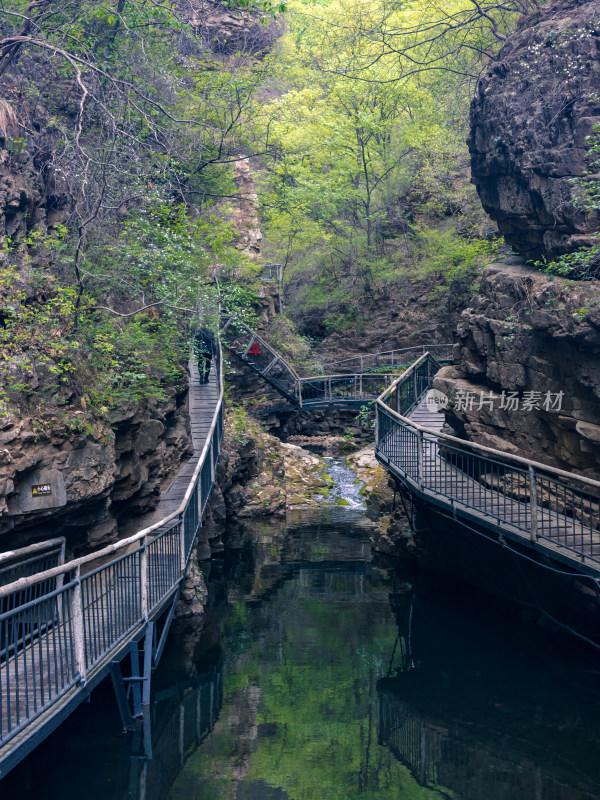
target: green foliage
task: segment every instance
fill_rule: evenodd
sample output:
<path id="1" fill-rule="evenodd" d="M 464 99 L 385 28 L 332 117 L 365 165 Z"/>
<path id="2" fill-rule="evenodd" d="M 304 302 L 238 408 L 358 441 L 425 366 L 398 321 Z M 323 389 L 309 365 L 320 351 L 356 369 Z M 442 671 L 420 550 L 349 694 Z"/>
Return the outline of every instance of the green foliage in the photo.
<path id="1" fill-rule="evenodd" d="M 580 248 L 570 253 L 564 254 L 553 261 L 549 261 L 544 258 L 534 261 L 533 266 L 550 275 L 557 275 L 571 279 L 587 281 L 597 278 L 600 267 L 600 243 L 589 248 Z"/>
<path id="2" fill-rule="evenodd" d="M 501 244 L 499 240 L 490 241 L 481 239 L 468 240 L 456 235 L 455 229 L 442 230 L 421 226 L 419 233 L 419 246 L 421 253 L 419 261 L 423 273 L 437 273 L 443 281 L 439 288 L 446 289 L 456 282 L 460 282 L 474 288 L 474 282 L 482 267 L 496 255 Z"/>
<path id="3" fill-rule="evenodd" d="M 228 434 L 238 446 L 244 447 L 260 436 L 261 430 L 257 422 L 248 413 L 244 405 L 232 405 L 228 407 L 226 421 L 226 429 Z"/>
<path id="4" fill-rule="evenodd" d="M 282 354 L 300 374 L 313 375 L 322 373 L 322 365 L 315 355 L 312 343 L 308 338 L 300 335 L 296 332 L 293 322 L 283 316 L 278 316 L 269 324 L 268 336 L 269 344 Z"/>
<path id="5" fill-rule="evenodd" d="M 476 194 L 463 178 L 468 162 L 465 140 L 469 93 L 457 75 L 475 58 L 476 46 L 491 46 L 494 37 L 485 21 L 482 27 L 465 28 L 463 42 L 441 57 L 441 42 L 429 39 L 433 27 L 441 33 L 448 19 L 461 20 L 466 12 L 462 2 L 390 4 L 385 0 L 373 0 L 358 6 L 350 0 L 332 0 L 318 5 L 318 15 L 312 0 L 296 0 L 290 6 L 290 30 L 282 48 L 281 61 L 276 65 L 284 87 L 267 107 L 272 158 L 265 162 L 260 192 L 271 258 L 284 263 L 288 297 L 297 313 L 323 309 L 322 327 L 328 332 L 346 332 L 361 324 L 364 304 L 386 294 L 389 286 L 429 270 L 444 275 L 447 284 L 463 281 L 496 246 L 475 240 L 484 236 L 484 216 Z M 405 30 L 413 55 L 388 50 L 391 40 L 378 38 L 385 29 L 399 38 Z M 413 73 L 414 60 L 429 57 L 436 65 L 432 71 Z M 508 6 L 496 30 L 506 30 L 516 19 Z M 448 230 L 447 218 L 452 218 L 454 232 L 431 233 L 432 225 Z"/>
<path id="6" fill-rule="evenodd" d="M 588 167 L 585 176 L 571 179 L 571 183 L 576 190 L 573 200 L 574 205 L 589 213 L 600 211 L 600 180 L 598 176 L 600 169 L 600 124 L 592 125 L 592 132 L 584 138 L 588 148 L 586 155 Z M 592 98 L 597 101 L 599 97 Z"/>
<path id="7" fill-rule="evenodd" d="M 369 429 L 374 430 L 376 425 L 375 410 L 375 402 L 369 402 L 369 403 L 362 405 L 359 409 L 355 417 L 356 422 L 362 427 Z"/>
<path id="8" fill-rule="evenodd" d="M 31 404 L 50 394 L 54 408 L 84 406 L 90 414 L 109 415 L 123 404 L 163 398 L 183 375 L 190 318 L 214 325 L 219 305 L 253 327 L 258 297 L 239 277 L 254 272 L 239 248 L 234 163 L 257 151 L 263 155 L 259 193 L 271 248 L 298 286 L 296 308 L 323 308 L 325 330 L 347 331 L 364 320 L 363 298 L 372 299 L 397 279 L 402 267 L 388 241 L 397 203 L 419 182 L 423 196 L 417 213 L 443 218 L 462 206 L 464 197 L 437 177 L 449 173 L 462 157 L 467 94 L 456 76 L 477 49 L 490 44 L 489 27 L 467 30 L 464 46 L 443 55 L 428 38 L 425 22 L 444 27 L 444 19 L 465 17 L 464 2 L 451 0 L 441 9 L 434 2 L 397 4 L 376 0 L 357 5 L 351 0 L 296 0 L 290 5 L 288 30 L 278 48 L 267 54 L 262 38 L 251 51 L 215 57 L 176 5 L 145 1 L 85 1 L 45 10 L 45 5 L 30 5 L 36 44 L 24 36 L 10 65 L 12 85 L 19 85 L 25 112 L 42 107 L 48 112 L 42 128 L 56 138 L 51 166 L 72 203 L 63 226 L 50 234 L 34 228 L 21 241 L 5 242 L 3 268 L 8 269 L 0 304 L 4 324 L 0 342 L 4 348 L 3 391 L 15 403 Z M 448 283 L 474 271 L 485 248 L 448 233 L 438 235 L 412 221 L 404 238 L 428 270 L 444 272 Z M 391 26 L 408 34 L 414 61 L 428 53 L 457 68 L 444 75 L 406 73 L 406 56 L 382 47 L 377 35 Z M 0 101 L 0 122 L 6 133 L 7 156 L 15 166 L 48 143 L 22 136 L 9 99 Z M 274 343 L 302 370 L 320 371 L 310 344 L 282 319 L 273 328 Z M 266 23 L 285 11 L 288 4 L 264 0 L 229 0 L 229 4 L 247 23 Z M 17 35 L 23 20 L 4 11 L 2 35 Z M 506 16 L 490 10 L 496 30 L 505 30 L 513 10 L 510 0 Z M 155 306 L 141 315 L 123 316 L 150 304 Z"/>
<path id="9" fill-rule="evenodd" d="M 287 11 L 287 6 L 285 2 L 273 3 L 268 0 L 226 0 L 225 5 L 235 9 L 251 10 L 257 10 L 269 16 L 269 18 L 276 19 L 279 14 L 283 14 Z"/>
<path id="10" fill-rule="evenodd" d="M 65 424 L 80 424 L 76 416 L 85 410 L 93 417 L 110 420 L 112 411 L 152 398 L 163 400 L 185 378 L 181 363 L 187 351 L 187 341 L 174 320 L 144 315 L 124 321 L 93 311 L 92 297 L 78 294 L 74 287 L 66 287 L 46 276 L 38 275 L 36 294 L 32 295 L 15 268 L 7 267 L 0 271 L 0 347 L 3 357 L 0 367 L 0 397 L 9 403 L 9 408 L 42 409 L 50 414 L 62 408 L 61 418 Z"/>

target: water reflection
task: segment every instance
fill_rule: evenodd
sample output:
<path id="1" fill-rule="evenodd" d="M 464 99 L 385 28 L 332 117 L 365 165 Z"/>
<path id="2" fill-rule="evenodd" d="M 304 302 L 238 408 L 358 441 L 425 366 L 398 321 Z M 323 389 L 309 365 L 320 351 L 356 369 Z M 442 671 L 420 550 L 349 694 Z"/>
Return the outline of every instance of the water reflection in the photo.
<path id="1" fill-rule="evenodd" d="M 137 735 L 132 743 L 132 753 L 129 761 L 130 771 L 126 792 L 119 792 L 123 800 L 164 800 L 168 795 L 174 781 L 184 766 L 187 759 L 200 745 L 213 728 L 223 701 L 222 682 L 222 663 L 213 666 L 205 673 L 188 680 L 172 684 L 167 688 L 155 693 L 149 723 L 145 731 L 136 731 Z"/>
<path id="2" fill-rule="evenodd" d="M 417 581 L 417 590 L 408 589 L 392 598 L 400 630 L 388 676 L 378 680 L 377 691 L 379 704 L 378 739 L 407 767 L 421 786 L 429 788 L 439 796 L 467 800 L 597 800 L 600 796 L 600 737 L 598 685 L 589 652 L 567 653 L 550 641 L 536 641 L 535 631 L 518 628 L 494 609 L 485 605 L 474 612 L 471 597 L 452 597 L 449 583 L 436 587 Z"/>
<path id="3" fill-rule="evenodd" d="M 356 795 L 366 800 L 600 800 L 600 709 L 596 657 L 555 645 L 514 622 L 469 589 L 462 597 L 455 584 L 429 576 L 404 573 L 372 560 L 365 517 L 346 509 L 329 508 L 291 518 L 287 525 L 254 525 L 246 535 L 236 529 L 222 558 L 206 565 L 209 600 L 203 626 L 187 626 L 171 639 L 159 670 L 153 676 L 151 727 L 133 737 L 122 737 L 110 686 L 97 690 L 89 708 L 82 708 L 0 786 L 0 797 L 16 800 L 78 800 L 84 791 L 86 800 L 345 800 Z"/>

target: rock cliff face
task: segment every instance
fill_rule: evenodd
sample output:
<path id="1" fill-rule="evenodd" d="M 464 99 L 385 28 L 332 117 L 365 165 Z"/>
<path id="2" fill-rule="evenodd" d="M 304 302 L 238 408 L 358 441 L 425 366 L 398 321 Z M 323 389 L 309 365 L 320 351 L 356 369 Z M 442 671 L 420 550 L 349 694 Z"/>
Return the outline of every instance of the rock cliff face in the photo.
<path id="1" fill-rule="evenodd" d="M 486 211 L 496 222 L 507 242 L 528 258 L 560 254 L 589 243 L 590 234 L 598 227 L 598 219 L 586 217 L 572 202 L 574 188 L 570 180 L 583 175 L 588 169 L 586 137 L 600 120 L 600 12 L 596 0 L 564 0 L 552 3 L 533 17 L 523 21 L 522 28 L 511 36 L 479 83 L 471 108 L 471 133 L 469 139 L 473 179 Z"/>
<path id="2" fill-rule="evenodd" d="M 214 53 L 230 55 L 242 52 L 247 53 L 258 53 L 267 52 L 280 32 L 280 26 L 272 23 L 266 14 L 254 9 L 245 11 L 239 6 L 230 7 L 221 0 L 191 0 L 191 2 L 180 4 L 182 14 L 188 16 L 205 46 Z"/>
<path id="3" fill-rule="evenodd" d="M 222 528 L 227 523 L 262 517 L 285 517 L 287 509 L 299 507 L 313 507 L 320 505 L 331 486 L 331 478 L 327 475 L 328 465 L 323 459 L 297 446 L 284 443 L 262 430 L 254 420 L 237 416 L 237 412 L 232 412 L 226 417 L 225 436 L 217 470 L 217 480 L 210 499 L 205 527 L 207 537 L 213 547 L 214 529 Z"/>
<path id="4" fill-rule="evenodd" d="M 56 144 L 56 131 L 52 127 L 49 112 L 39 105 L 33 106 L 24 99 L 22 90 L 15 80 L 12 86 L 10 76 L 3 91 L 7 99 L 0 101 L 0 238 L 10 237 L 12 243 L 19 242 L 31 229 L 50 230 L 65 220 L 71 200 L 67 180 L 54 169 L 52 162 Z M 30 248 L 30 255 L 43 260 L 45 247 Z M 21 129 L 16 126 L 17 115 L 24 128 L 29 129 L 29 134 L 23 138 Z"/>
<path id="5" fill-rule="evenodd" d="M 596 281 L 578 283 L 537 272 L 518 256 L 490 266 L 483 273 L 479 293 L 459 318 L 453 366 L 438 372 L 435 385 L 451 398 L 445 421 L 449 430 L 460 437 L 597 478 L 600 474 L 600 290 Z M 589 169 L 586 138 L 600 121 L 600 13 L 597 2 L 562 0 L 548 5 L 512 35 L 479 84 L 471 109 L 470 147 L 473 177 L 485 208 L 509 243 L 527 257 L 560 254 L 589 243 L 600 222 L 595 216 L 586 217 L 573 201 L 576 188 L 571 179 L 584 175 Z"/>
<path id="6" fill-rule="evenodd" d="M 114 423 L 114 435 L 110 436 L 100 428 L 86 435 L 69 433 L 59 428 L 53 431 L 50 425 L 40 426 L 32 418 L 20 419 L 13 415 L 0 418 L 0 536 L 6 547 L 20 546 L 31 536 L 39 539 L 42 527 L 45 536 L 66 535 L 70 546 L 77 552 L 101 546 L 115 538 L 119 521 L 152 510 L 158 502 L 161 484 L 190 453 L 186 391 L 162 404 L 154 403 L 124 411 Z M 48 487 L 44 495 L 37 495 L 40 486 Z"/>
<path id="7" fill-rule="evenodd" d="M 553 280 L 518 263 L 515 257 L 514 262 L 491 265 L 484 270 L 479 294 L 463 314 L 458 327 L 454 356 L 455 366 L 442 369 L 436 377 L 435 387 L 447 394 L 452 402 L 445 419 L 455 435 L 493 447 L 597 478 L 600 471 L 600 291 L 591 283 L 575 283 L 558 278 Z"/>
<path id="8" fill-rule="evenodd" d="M 70 547 L 77 553 L 101 546 L 114 539 L 120 522 L 152 509 L 156 505 L 161 484 L 189 453 L 189 431 L 186 382 L 163 403 L 152 401 L 123 408 L 104 426 L 81 406 L 74 377 L 57 389 L 51 371 L 56 365 L 51 360 L 32 356 L 31 368 L 8 360 L 15 381 L 27 385 L 27 392 L 16 392 L 11 414 L 0 403 L 0 549 L 20 546 L 31 540 L 65 533 Z M 48 281 L 53 273 L 52 250 L 44 245 L 44 238 L 67 220 L 79 190 L 76 175 L 68 175 L 54 167 L 58 133 L 48 108 L 30 99 L 14 76 L 6 74 L 0 108 L 0 241 L 23 246 L 14 256 L 21 280 L 19 287 L 32 304 L 39 300 L 40 282 L 30 281 L 30 264 Z M 56 103 L 61 103 L 70 91 L 67 79 L 57 89 Z M 66 427 L 59 414 L 68 406 L 73 425 Z"/>

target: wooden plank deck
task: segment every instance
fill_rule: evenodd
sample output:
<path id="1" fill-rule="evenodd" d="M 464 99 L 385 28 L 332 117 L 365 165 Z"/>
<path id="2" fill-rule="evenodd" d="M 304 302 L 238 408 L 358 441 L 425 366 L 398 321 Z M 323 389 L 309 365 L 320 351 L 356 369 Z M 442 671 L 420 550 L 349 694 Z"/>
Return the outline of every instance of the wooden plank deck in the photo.
<path id="1" fill-rule="evenodd" d="M 200 383 L 197 367 L 192 358 L 189 364 L 190 373 L 189 406 L 189 412 L 193 453 L 161 496 L 159 503 L 154 511 L 141 517 L 138 526 L 138 531 L 151 525 L 175 511 L 179 506 L 184 497 L 205 444 L 218 402 L 220 392 L 217 373 L 214 361 L 209 376 L 209 380 L 207 384 Z"/>

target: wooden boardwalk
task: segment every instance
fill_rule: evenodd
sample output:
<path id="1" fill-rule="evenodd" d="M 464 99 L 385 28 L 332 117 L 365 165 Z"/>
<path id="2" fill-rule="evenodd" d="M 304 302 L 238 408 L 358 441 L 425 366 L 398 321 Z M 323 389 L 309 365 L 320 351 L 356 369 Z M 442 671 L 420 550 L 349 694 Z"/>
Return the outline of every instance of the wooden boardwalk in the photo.
<path id="1" fill-rule="evenodd" d="M 137 653 L 138 641 L 144 637 L 150 621 L 157 618 L 173 605 L 194 538 L 201 524 L 200 512 L 204 508 L 212 485 L 222 432 L 222 397 L 217 369 L 213 366 L 208 384 L 200 384 L 196 364 L 190 364 L 189 414 L 194 452 L 165 491 L 155 511 L 140 520 L 140 533 L 97 553 L 21 580 L 29 583 L 39 581 L 44 574 L 45 595 L 26 605 L 16 583 L 0 588 L 6 611 L 0 615 L 0 778 L 47 736 L 90 692 L 110 671 L 112 662 L 119 661 L 128 653 Z M 146 529 L 178 511 L 179 515 L 144 537 Z M 179 510 L 192 484 L 193 488 L 184 513 Z"/>
<path id="2" fill-rule="evenodd" d="M 461 518 L 508 536 L 539 552 L 543 552 L 580 569 L 584 566 L 590 575 L 600 574 L 600 484 L 585 478 L 481 446 L 474 445 L 443 433 L 444 414 L 427 406 L 426 391 L 436 370 L 433 363 L 426 373 L 427 357 L 423 357 L 421 367 L 416 363 L 377 402 L 379 424 L 376 451 L 379 460 L 413 492 L 451 519 Z M 412 382 L 419 377 L 424 378 L 419 384 L 420 397 L 413 403 Z"/>
<path id="3" fill-rule="evenodd" d="M 217 369 L 213 363 L 207 384 L 201 384 L 197 367 L 192 358 L 189 363 L 190 377 L 189 400 L 189 413 L 193 454 L 179 471 L 177 475 L 162 494 L 158 505 L 154 511 L 140 518 L 138 529 L 147 527 L 164 518 L 176 510 L 182 502 L 205 445 L 219 399 L 220 392 Z"/>

